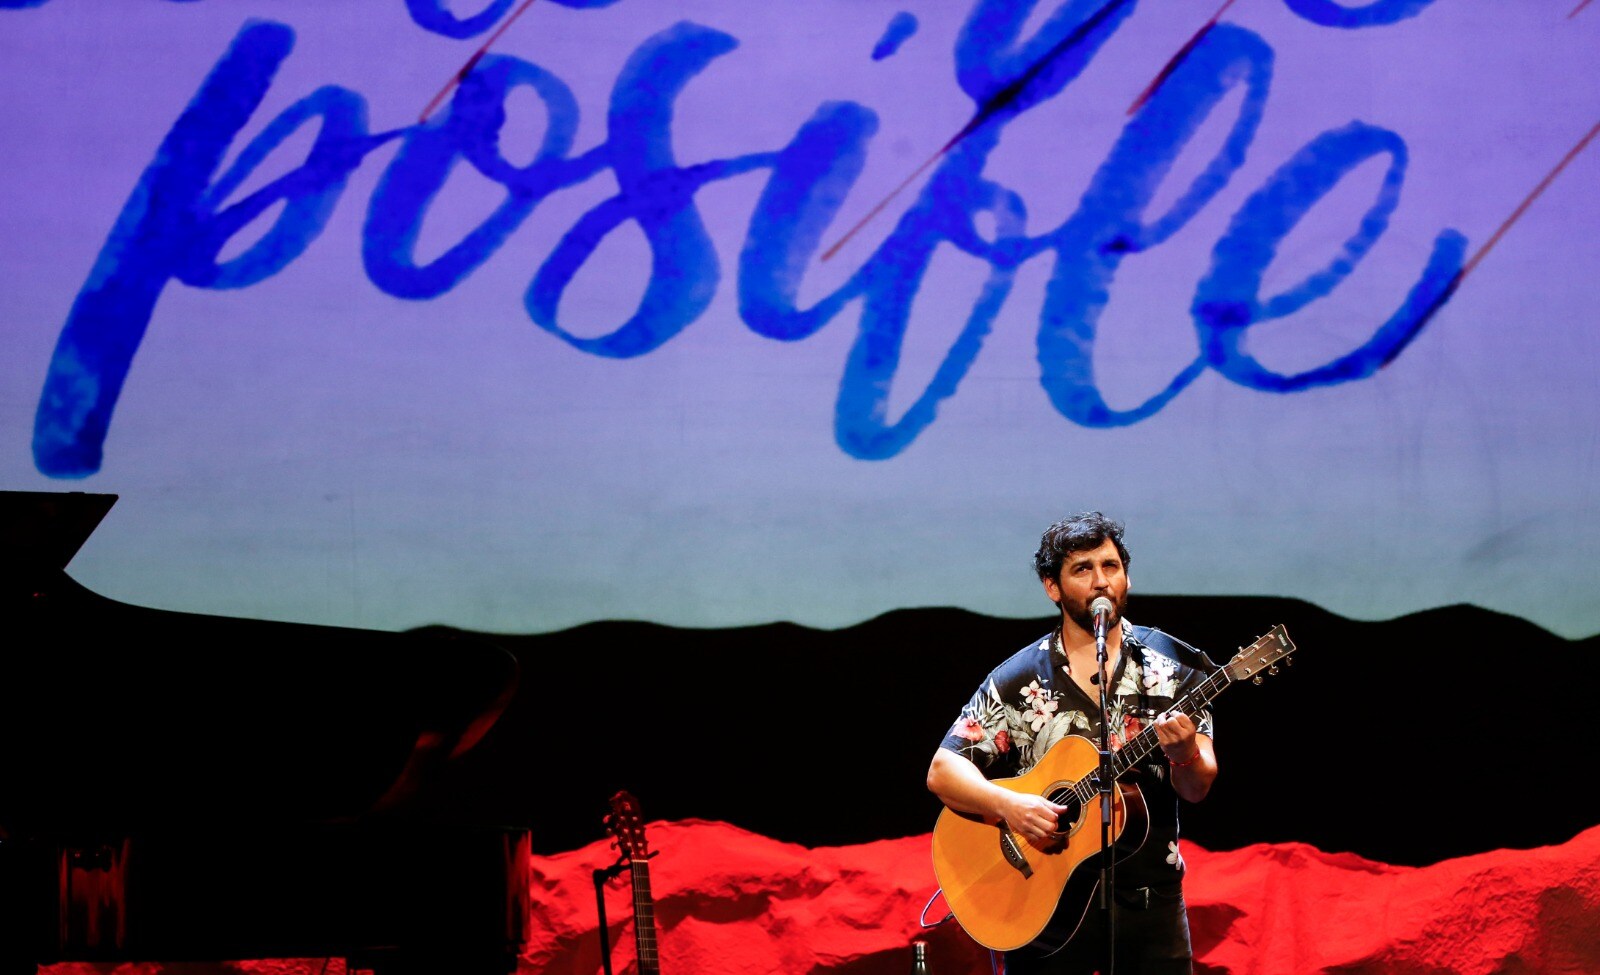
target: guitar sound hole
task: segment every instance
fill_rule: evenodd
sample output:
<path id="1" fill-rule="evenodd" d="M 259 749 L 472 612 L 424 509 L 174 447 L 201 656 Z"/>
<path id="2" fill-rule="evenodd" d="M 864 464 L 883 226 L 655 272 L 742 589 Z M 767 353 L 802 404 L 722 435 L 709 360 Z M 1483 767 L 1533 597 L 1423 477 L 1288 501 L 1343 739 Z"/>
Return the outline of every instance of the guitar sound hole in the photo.
<path id="1" fill-rule="evenodd" d="M 1078 799 L 1069 796 L 1064 801 L 1060 799 L 1052 799 L 1067 810 L 1060 814 L 1058 824 L 1061 828 L 1057 832 L 1057 836 L 1069 836 L 1076 831 L 1082 817 L 1083 805 Z"/>

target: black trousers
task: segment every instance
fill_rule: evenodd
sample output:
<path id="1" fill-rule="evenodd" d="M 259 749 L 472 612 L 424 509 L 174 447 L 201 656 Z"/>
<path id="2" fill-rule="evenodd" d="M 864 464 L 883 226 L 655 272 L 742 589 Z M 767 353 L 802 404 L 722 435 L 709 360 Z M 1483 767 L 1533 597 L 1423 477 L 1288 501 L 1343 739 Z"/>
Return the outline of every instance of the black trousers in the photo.
<path id="1" fill-rule="evenodd" d="M 1090 908 L 1074 938 L 1053 954 L 1043 955 L 1025 948 L 1006 953 L 1005 959 L 1006 975 L 1192 975 L 1192 956 L 1186 908 L 1180 883 L 1166 887 L 1142 888 L 1118 892 L 1112 899 L 1110 923 L 1115 931 L 1114 951 L 1109 951 L 1106 912 L 1097 901 Z"/>

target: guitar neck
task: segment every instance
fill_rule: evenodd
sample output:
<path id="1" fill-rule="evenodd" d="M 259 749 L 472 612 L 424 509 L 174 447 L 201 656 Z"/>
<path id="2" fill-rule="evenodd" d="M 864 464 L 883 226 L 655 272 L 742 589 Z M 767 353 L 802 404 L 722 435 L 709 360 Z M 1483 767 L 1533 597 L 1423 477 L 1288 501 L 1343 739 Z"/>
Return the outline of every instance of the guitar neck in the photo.
<path id="1" fill-rule="evenodd" d="M 1130 739 L 1110 757 L 1113 777 L 1119 779 L 1158 747 L 1159 739 L 1152 724 Z M 1171 710 L 1191 715 L 1208 705 L 1224 689 L 1234 682 L 1225 668 L 1219 668 L 1204 681 L 1172 705 Z M 1070 790 L 1079 801 L 1087 803 L 1099 792 L 1096 777 L 1089 775 L 1077 782 Z"/>
<path id="2" fill-rule="evenodd" d="M 1113 757 L 1114 773 L 1118 778 L 1159 747 L 1159 738 L 1152 723 L 1128 741 Z M 1172 710 L 1192 715 L 1205 707 L 1228 686 L 1233 682 L 1225 669 L 1218 669 L 1199 685 L 1172 706 Z"/>
<path id="3" fill-rule="evenodd" d="M 1235 655 L 1228 663 L 1209 674 L 1204 681 L 1172 705 L 1171 710 L 1191 715 L 1204 708 L 1224 689 L 1240 679 L 1249 679 L 1259 682 L 1263 673 L 1277 673 L 1277 663 L 1286 659 L 1296 648 L 1281 623 Z M 1159 739 L 1152 724 L 1130 739 L 1109 758 L 1113 779 L 1119 779 L 1159 746 Z M 1090 775 L 1078 781 L 1068 791 L 1081 802 L 1087 802 L 1100 790 L 1098 776 Z"/>
<path id="4" fill-rule="evenodd" d="M 648 860 L 637 859 L 630 862 L 637 957 L 640 975 L 659 975 L 660 971 L 657 950 L 653 897 L 651 891 Z"/>

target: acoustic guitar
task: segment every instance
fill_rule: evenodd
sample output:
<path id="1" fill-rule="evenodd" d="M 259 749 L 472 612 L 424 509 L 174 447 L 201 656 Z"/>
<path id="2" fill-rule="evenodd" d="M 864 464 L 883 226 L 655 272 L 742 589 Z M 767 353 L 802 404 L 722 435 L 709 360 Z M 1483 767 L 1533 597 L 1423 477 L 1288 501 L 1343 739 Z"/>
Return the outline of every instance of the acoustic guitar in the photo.
<path id="1" fill-rule="evenodd" d="M 932 836 L 933 867 L 944 898 L 961 927 L 980 944 L 1003 952 L 1029 945 L 1050 951 L 1065 945 L 1078 930 L 1099 886 L 1101 855 L 1099 752 L 1094 742 L 1082 736 L 1067 736 L 1052 746 L 1026 774 L 992 781 L 1013 791 L 1037 794 L 1069 809 L 1060 817 L 1064 828 L 1048 841 L 1035 842 L 1011 831 L 1006 823 L 989 824 L 981 817 L 945 808 L 937 817 Z M 1232 684 L 1243 679 L 1259 683 L 1296 649 L 1281 624 L 1247 646 L 1170 709 L 1192 715 Z M 1119 862 L 1141 845 L 1148 827 L 1141 792 L 1131 783 L 1112 782 L 1112 862 Z M 1118 780 L 1160 745 L 1153 724 L 1134 736 L 1110 756 L 1112 776 Z"/>
<path id="2" fill-rule="evenodd" d="M 628 865 L 631 877 L 636 949 L 639 975 L 660 975 L 653 900 L 651 891 L 648 860 L 655 855 L 650 852 L 645 838 L 643 822 L 636 799 L 627 791 L 620 791 L 611 798 L 611 813 L 606 820 L 622 859 Z"/>

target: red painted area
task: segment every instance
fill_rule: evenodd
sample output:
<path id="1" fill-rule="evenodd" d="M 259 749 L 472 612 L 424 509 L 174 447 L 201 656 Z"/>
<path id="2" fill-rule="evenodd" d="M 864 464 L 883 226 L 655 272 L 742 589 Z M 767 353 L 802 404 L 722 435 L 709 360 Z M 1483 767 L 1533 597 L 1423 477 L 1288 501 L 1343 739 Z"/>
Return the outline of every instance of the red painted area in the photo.
<path id="1" fill-rule="evenodd" d="M 1189 894 L 1199 975 L 1275 975 L 1313 972 L 1482 975 L 1517 972 L 1569 975 L 1600 972 L 1600 826 L 1558 846 L 1492 852 L 1419 867 L 1397 867 L 1299 844 L 1256 845 L 1216 854 L 1188 844 Z M 690 820 L 647 824 L 660 968 L 665 975 L 752 975 L 779 972 L 801 975 L 907 975 L 913 939 L 926 939 L 932 975 L 989 972 L 988 957 L 951 922 L 925 931 L 917 920 L 935 888 L 926 834 L 854 846 L 810 849 L 769 839 L 723 823 Z M 575 851 L 531 860 L 531 938 L 518 972 L 587 975 L 603 971 L 593 872 L 615 863 L 616 853 L 604 839 Z M 202 965 L 117 965 L 115 975 L 174 975 L 221 968 L 259 975 L 344 975 L 343 963 L 300 960 Z M 605 885 L 605 903 L 615 975 L 635 972 L 631 892 L 624 876 Z M 49 975 L 83 975 L 112 968 L 63 963 L 43 970 Z"/>
<path id="2" fill-rule="evenodd" d="M 1264 975 L 1326 971 L 1482 975 L 1495 972 L 1600 973 L 1600 830 L 1599 826 L 1560 846 L 1526 851 L 1502 850 L 1421 867 L 1396 867 L 1298 844 L 1258 845 L 1220 854 L 1185 846 L 1197 974 Z M 904 974 L 910 971 L 910 941 L 927 938 L 933 975 L 989 971 L 987 952 L 972 943 L 952 922 L 930 932 L 919 929 L 918 916 L 935 889 L 927 835 L 815 851 L 770 840 L 720 823 L 689 821 L 650 826 L 657 857 L 652 862 L 662 972 Z M 592 872 L 613 858 L 603 842 L 579 851 L 535 861 L 533 939 L 527 959 L 535 970 L 591 973 L 600 970 Z M 620 975 L 632 968 L 631 903 L 619 885 L 607 894 L 614 970 Z"/>

